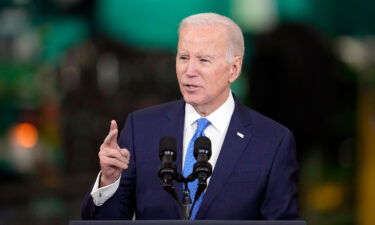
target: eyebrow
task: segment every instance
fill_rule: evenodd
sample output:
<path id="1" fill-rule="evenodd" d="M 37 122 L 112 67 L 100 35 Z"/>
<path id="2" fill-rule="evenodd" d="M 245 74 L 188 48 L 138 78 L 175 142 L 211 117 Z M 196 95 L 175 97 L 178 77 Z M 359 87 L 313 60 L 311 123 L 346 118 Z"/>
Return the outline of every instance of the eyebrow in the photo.
<path id="1" fill-rule="evenodd" d="M 201 59 L 202 58 L 216 59 L 215 58 L 213 55 L 206 55 L 208 54 L 204 55 L 200 55 L 198 54 L 197 58 Z M 178 51 L 177 54 L 178 56 L 185 55 L 189 55 L 189 53 L 182 51 Z"/>
<path id="2" fill-rule="evenodd" d="M 211 55 L 201 55 L 203 56 L 198 56 L 198 58 L 205 58 L 214 59 L 215 57 Z"/>
<path id="3" fill-rule="evenodd" d="M 183 52 L 178 51 L 177 54 L 178 55 L 187 55 L 189 53 Z"/>

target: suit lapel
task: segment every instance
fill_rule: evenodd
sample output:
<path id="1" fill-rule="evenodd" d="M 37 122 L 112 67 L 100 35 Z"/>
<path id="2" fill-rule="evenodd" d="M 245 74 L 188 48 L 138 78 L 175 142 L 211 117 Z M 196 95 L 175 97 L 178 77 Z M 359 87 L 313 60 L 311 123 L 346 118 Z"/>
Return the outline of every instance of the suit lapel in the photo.
<path id="1" fill-rule="evenodd" d="M 197 219 L 200 219 L 204 217 L 213 201 L 220 192 L 225 183 L 235 166 L 242 152 L 246 147 L 251 137 L 250 126 L 250 119 L 249 114 L 245 113 L 246 109 L 235 97 L 235 109 L 232 116 L 224 141 L 209 184 L 198 213 L 197 215 Z"/>
<path id="2" fill-rule="evenodd" d="M 163 112 L 165 116 L 165 123 L 162 123 L 161 128 L 161 133 L 160 137 L 169 136 L 176 138 L 177 148 L 177 156 L 176 161 L 177 169 L 178 173 L 182 174 L 182 163 L 183 133 L 184 127 L 185 107 L 185 103 L 183 100 L 179 100 L 174 104 L 170 107 L 168 112 Z M 173 182 L 176 189 L 177 194 L 181 200 L 182 192 L 182 184 L 177 182 Z M 175 205 L 178 212 L 179 217 L 182 218 L 180 204 L 175 200 Z"/>

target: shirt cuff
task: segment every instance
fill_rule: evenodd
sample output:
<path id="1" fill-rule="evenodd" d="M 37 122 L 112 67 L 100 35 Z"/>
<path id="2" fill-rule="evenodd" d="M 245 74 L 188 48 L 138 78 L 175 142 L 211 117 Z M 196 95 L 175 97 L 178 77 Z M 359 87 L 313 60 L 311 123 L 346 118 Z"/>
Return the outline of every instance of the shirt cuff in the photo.
<path id="1" fill-rule="evenodd" d="M 115 182 L 109 185 L 99 188 L 99 184 L 101 173 L 100 171 L 99 173 L 96 180 L 92 190 L 91 193 L 95 206 L 100 206 L 104 204 L 108 199 L 112 197 L 117 190 L 118 189 L 121 177 L 121 174 L 120 176 Z"/>

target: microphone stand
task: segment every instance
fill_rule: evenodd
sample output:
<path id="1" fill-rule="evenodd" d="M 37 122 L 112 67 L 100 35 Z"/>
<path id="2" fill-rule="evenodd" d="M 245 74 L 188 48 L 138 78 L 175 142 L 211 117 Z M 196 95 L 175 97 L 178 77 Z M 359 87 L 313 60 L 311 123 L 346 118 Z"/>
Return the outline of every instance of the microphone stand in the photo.
<path id="1" fill-rule="evenodd" d="M 182 209 L 183 219 L 185 220 L 189 220 L 190 216 L 190 206 L 192 202 L 191 199 L 190 194 L 190 190 L 188 188 L 188 181 L 184 182 L 183 196 L 182 199 Z"/>
<path id="2" fill-rule="evenodd" d="M 158 176 L 162 179 L 163 183 L 163 189 L 169 193 L 179 204 L 181 208 L 182 212 L 182 220 L 189 220 L 191 216 L 192 208 L 189 206 L 192 204 L 192 200 L 190 196 L 190 191 L 188 187 L 188 183 L 193 181 L 197 178 L 196 165 L 194 165 L 193 172 L 186 179 L 182 174 L 178 173 L 176 169 L 176 165 L 174 164 L 176 152 L 176 140 L 172 137 L 166 136 L 161 139 L 159 145 L 159 157 L 162 163 L 158 171 Z M 182 200 L 180 201 L 176 192 L 176 190 L 173 184 L 173 179 L 180 183 L 183 183 L 183 193 Z M 199 180 L 199 196 L 207 185 L 202 185 Z M 209 141 L 206 143 L 210 144 L 209 138 L 205 138 Z M 194 206 L 196 199 L 193 205 Z M 210 145 L 209 150 L 210 152 Z M 201 180 L 201 178 L 198 179 Z"/>
<path id="3" fill-rule="evenodd" d="M 188 183 L 194 181 L 196 178 L 192 175 L 194 174 L 189 175 L 186 179 L 183 175 L 179 174 L 177 174 L 176 179 L 177 182 L 182 183 L 183 183 L 183 193 L 182 200 L 180 203 L 180 204 L 182 211 L 182 219 L 185 220 L 189 220 L 191 215 L 191 210 L 190 206 L 192 203 L 192 201 L 190 195 L 190 191 L 188 187 Z"/>
<path id="4" fill-rule="evenodd" d="M 177 196 L 175 189 L 170 179 L 167 179 L 163 180 L 163 186 L 166 191 L 172 195 L 174 199 L 178 202 L 181 208 L 182 212 L 182 219 L 185 220 L 189 220 L 191 216 L 192 208 L 190 207 L 192 203 L 192 200 L 190 195 L 190 191 L 188 187 L 188 182 L 192 182 L 196 179 L 199 179 L 198 183 L 198 187 L 194 202 L 199 198 L 196 197 L 199 197 L 207 187 L 206 178 L 204 179 L 198 178 L 196 173 L 192 172 L 194 173 L 190 174 L 186 179 L 182 174 L 176 173 L 176 177 L 167 177 L 172 179 L 174 178 L 177 182 L 182 183 L 183 183 L 183 193 L 182 200 L 180 201 Z"/>
<path id="5" fill-rule="evenodd" d="M 169 179 L 162 179 L 163 181 L 163 187 L 179 204 L 181 208 L 182 212 L 182 219 L 185 220 L 189 220 L 191 216 L 192 208 L 190 207 L 192 203 L 192 200 L 190 195 L 190 191 L 188 187 L 188 182 L 192 182 L 196 179 L 198 179 L 198 187 L 196 195 L 194 198 L 194 202 L 193 207 L 195 203 L 195 202 L 207 187 L 207 177 L 203 178 L 198 178 L 196 172 L 194 173 L 190 174 L 186 179 L 182 174 L 176 173 L 175 175 L 177 176 L 167 176 L 165 177 Z M 173 178 L 174 179 L 179 183 L 183 183 L 183 191 L 182 200 L 180 201 L 178 197 L 175 189 L 172 183 Z M 210 166 L 209 169 L 211 169 Z"/>

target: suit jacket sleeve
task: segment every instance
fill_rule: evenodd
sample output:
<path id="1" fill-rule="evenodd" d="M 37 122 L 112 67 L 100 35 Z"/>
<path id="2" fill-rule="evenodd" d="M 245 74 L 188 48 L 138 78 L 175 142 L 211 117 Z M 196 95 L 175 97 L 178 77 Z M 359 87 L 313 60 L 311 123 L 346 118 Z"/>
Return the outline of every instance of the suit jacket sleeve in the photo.
<path id="1" fill-rule="evenodd" d="M 264 200 L 261 206 L 261 218 L 267 220 L 287 220 L 298 219 L 297 187 L 296 183 L 298 166 L 296 158 L 296 154 L 295 141 L 292 133 L 289 130 L 286 135 L 281 140 L 273 161 L 264 195 Z"/>
<path id="2" fill-rule="evenodd" d="M 122 174 L 119 187 L 115 194 L 109 199 L 101 206 L 95 206 L 89 191 L 83 201 L 81 209 L 81 215 L 82 219 L 97 220 L 105 220 L 128 219 L 132 219 L 135 209 L 135 190 L 136 182 L 135 159 L 133 140 L 133 117 L 131 113 L 127 119 L 126 123 L 122 131 L 118 140 L 119 146 L 122 148 L 127 148 L 130 152 L 130 160 L 128 169 L 124 170 Z"/>

